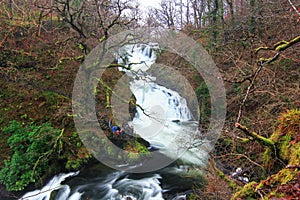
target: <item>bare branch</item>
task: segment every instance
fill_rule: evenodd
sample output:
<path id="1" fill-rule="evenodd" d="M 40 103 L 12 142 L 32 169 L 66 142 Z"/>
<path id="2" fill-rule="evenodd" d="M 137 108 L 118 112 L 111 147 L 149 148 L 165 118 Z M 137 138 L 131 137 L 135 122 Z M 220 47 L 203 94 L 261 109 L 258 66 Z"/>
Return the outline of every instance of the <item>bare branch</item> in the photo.
<path id="1" fill-rule="evenodd" d="M 260 47 L 255 50 L 256 54 L 257 53 L 262 50 L 275 50 L 276 54 L 272 57 L 268 58 L 260 58 L 259 60 L 258 67 L 254 74 L 250 84 L 247 89 L 247 91 L 243 100 L 240 106 L 238 114 L 237 121 L 239 123 L 241 119 L 242 114 L 242 110 L 248 98 L 252 88 L 253 88 L 255 81 L 255 80 L 260 72 L 264 66 L 272 63 L 278 59 L 281 53 L 282 52 L 287 49 L 300 42 L 300 36 L 298 36 L 288 42 L 286 41 L 281 41 L 275 44 L 273 48 L 265 47 Z"/>
<path id="2" fill-rule="evenodd" d="M 300 13 L 296 7 L 291 0 L 288 0 L 288 1 L 292 7 L 295 12 L 296 12 L 300 19 Z"/>

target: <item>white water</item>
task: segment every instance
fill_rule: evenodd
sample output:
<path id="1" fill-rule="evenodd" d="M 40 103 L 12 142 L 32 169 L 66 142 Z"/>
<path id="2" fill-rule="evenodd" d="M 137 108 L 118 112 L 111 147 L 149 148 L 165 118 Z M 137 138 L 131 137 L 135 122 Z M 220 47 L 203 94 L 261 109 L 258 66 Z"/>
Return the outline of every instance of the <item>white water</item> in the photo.
<path id="1" fill-rule="evenodd" d="M 117 59 L 119 64 L 124 64 L 128 67 L 130 67 L 132 71 L 137 72 L 143 72 L 147 71 L 150 67 L 155 62 L 157 58 L 156 53 L 159 49 L 159 48 L 157 44 L 137 44 L 133 45 L 128 45 L 120 49 L 117 55 Z M 124 70 L 129 74 L 131 74 L 131 71 L 127 70 Z M 123 68 L 119 68 L 119 70 L 123 71 Z"/>
<path id="2" fill-rule="evenodd" d="M 130 88 L 136 98 L 137 102 L 143 109 L 138 108 L 136 115 L 131 123 L 134 128 L 134 131 L 148 141 L 162 153 L 175 160 L 180 157 L 181 161 L 189 165 L 204 165 L 207 154 L 199 138 L 198 123 L 193 120 L 193 116 L 188 108 L 186 100 L 180 96 L 177 92 L 155 83 L 155 78 L 146 73 L 149 68 L 156 60 L 156 54 L 153 49 L 159 48 L 155 44 L 147 45 L 130 45 L 120 50 L 118 60 L 119 62 L 131 67 L 132 71 L 125 70 L 127 75 L 134 77 L 134 79 L 130 84 Z M 163 193 L 167 191 L 162 188 L 161 175 L 157 172 L 136 178 L 131 178 L 124 172 L 115 171 L 114 172 L 87 180 L 83 183 L 79 182 L 74 186 L 61 183 L 68 177 L 76 176 L 78 173 L 61 174 L 55 177 L 44 187 L 40 190 L 26 193 L 21 199 L 24 200 L 49 200 L 52 191 L 58 190 L 54 200 L 61 200 L 100 199 L 125 200 L 129 197 L 134 200 L 159 200 L 163 199 Z M 189 167 L 168 167 L 163 170 L 175 175 L 181 174 L 184 176 L 191 172 Z M 183 200 L 185 195 L 179 195 L 172 198 L 176 200 L 181 196 Z M 139 63 L 134 65 L 128 65 L 128 63 Z M 199 176 L 200 171 L 194 170 Z"/>
<path id="3" fill-rule="evenodd" d="M 201 145 L 204 143 L 200 139 L 200 133 L 198 129 L 198 122 L 194 121 L 192 114 L 187 105 L 186 99 L 185 99 L 177 92 L 160 85 L 155 82 L 156 78 L 151 76 L 147 71 L 156 61 L 156 55 L 155 51 L 158 51 L 158 46 L 154 44 L 147 45 L 143 44 L 141 45 L 127 45 L 120 50 L 118 57 L 119 63 L 131 68 L 131 71 L 125 70 L 126 73 L 134 79 L 130 84 L 130 88 L 136 99 L 137 108 L 137 112 L 133 120 L 130 124 L 134 127 L 135 132 L 145 139 L 150 142 L 151 145 L 159 149 L 163 153 L 169 157 L 176 160 L 179 157 L 185 164 L 203 165 L 207 156 L 206 145 Z M 130 65 L 133 63 L 140 63 L 135 65 Z"/>
<path id="4" fill-rule="evenodd" d="M 113 172 L 115 173 L 110 173 L 104 178 L 96 178 L 93 180 L 89 180 L 88 184 L 79 185 L 71 190 L 70 186 L 61 184 L 66 178 L 74 176 L 79 173 L 60 174 L 56 176 L 44 187 L 40 190 L 37 190 L 27 193 L 19 199 L 22 200 L 49 200 L 52 192 L 55 190 L 59 190 L 56 196 L 55 195 L 55 200 L 80 200 L 83 195 L 90 200 L 103 199 L 107 199 L 126 200 L 127 197 L 131 197 L 132 200 L 136 199 L 155 200 L 163 200 L 162 194 L 162 190 L 159 179 L 161 179 L 160 175 L 155 174 L 150 177 L 144 178 L 137 180 L 126 178 L 119 179 L 125 172 Z M 91 188 L 98 191 L 92 192 L 91 193 Z M 86 196 L 84 191 L 89 191 L 88 193 Z M 136 195 L 140 198 L 135 198 Z M 100 194 L 102 196 L 96 196 Z"/>
<path id="5" fill-rule="evenodd" d="M 52 191 L 60 189 L 64 191 L 70 191 L 69 186 L 65 185 L 61 185 L 61 181 L 62 182 L 67 178 L 78 175 L 79 172 L 75 172 L 75 173 L 64 174 L 60 174 L 51 179 L 41 190 L 37 190 L 29 192 L 24 195 L 19 199 L 22 200 L 49 200 L 51 195 Z M 62 199 L 68 199 L 66 198 L 59 198 Z M 71 197 L 70 200 L 72 200 Z"/>

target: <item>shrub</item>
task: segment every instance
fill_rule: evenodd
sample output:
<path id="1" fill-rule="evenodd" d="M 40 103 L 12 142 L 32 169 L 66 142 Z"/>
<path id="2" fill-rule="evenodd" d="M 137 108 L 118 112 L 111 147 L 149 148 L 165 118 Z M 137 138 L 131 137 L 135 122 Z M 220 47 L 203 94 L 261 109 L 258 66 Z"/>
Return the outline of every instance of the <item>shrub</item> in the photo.
<path id="1" fill-rule="evenodd" d="M 9 126 L 3 129 L 2 134 L 9 134 L 11 135 L 8 140 L 8 143 L 13 152 L 12 156 L 8 159 L 4 161 L 4 168 L 0 172 L 0 182 L 6 185 L 7 189 L 11 191 L 15 191 L 24 189 L 28 184 L 36 182 L 49 167 L 49 162 L 58 151 L 57 144 L 63 132 L 58 129 L 52 127 L 50 123 L 46 123 L 40 126 L 32 123 L 24 127 L 20 122 L 12 121 Z"/>

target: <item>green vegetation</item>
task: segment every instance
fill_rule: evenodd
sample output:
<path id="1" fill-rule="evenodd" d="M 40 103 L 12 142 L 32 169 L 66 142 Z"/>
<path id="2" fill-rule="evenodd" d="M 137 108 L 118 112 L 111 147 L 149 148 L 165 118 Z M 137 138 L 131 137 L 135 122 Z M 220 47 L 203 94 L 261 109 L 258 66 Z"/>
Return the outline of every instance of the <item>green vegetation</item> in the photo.
<path id="1" fill-rule="evenodd" d="M 125 149 L 127 152 L 127 156 L 126 160 L 127 160 L 134 163 L 134 162 L 139 161 L 144 158 L 148 156 L 151 156 L 151 154 L 146 147 L 139 142 L 134 139 L 129 141 L 126 144 Z"/>
<path id="2" fill-rule="evenodd" d="M 44 173 L 48 168 L 51 160 L 55 158 L 60 152 L 62 147 L 61 140 L 62 135 L 63 131 L 52 127 L 48 122 L 42 125 L 36 125 L 34 124 L 24 125 L 21 123 L 16 121 L 12 121 L 9 126 L 3 129 L 2 134 L 6 134 L 11 135 L 8 140 L 8 143 L 13 152 L 11 158 L 5 160 L 5 164 L 4 168 L 0 172 L 0 181 L 5 184 L 8 190 L 21 190 L 25 188 L 29 183 L 33 183 L 37 181 Z"/>
<path id="3" fill-rule="evenodd" d="M 6 186 L 8 190 L 13 191 L 22 190 L 31 183 L 36 183 L 42 179 L 47 178 L 52 175 L 51 172 L 61 169 L 73 170 L 77 170 L 91 159 L 91 155 L 87 151 L 82 144 L 77 133 L 68 136 L 63 128 L 62 130 L 53 127 L 49 122 L 38 125 L 33 122 L 27 123 L 23 123 L 15 121 L 11 121 L 7 127 L 4 127 L 1 134 L 5 137 L 8 137 L 7 142 L 12 152 L 4 162 L 4 166 L 0 172 L 0 182 Z M 63 162 L 65 166 L 61 166 L 61 162 Z"/>

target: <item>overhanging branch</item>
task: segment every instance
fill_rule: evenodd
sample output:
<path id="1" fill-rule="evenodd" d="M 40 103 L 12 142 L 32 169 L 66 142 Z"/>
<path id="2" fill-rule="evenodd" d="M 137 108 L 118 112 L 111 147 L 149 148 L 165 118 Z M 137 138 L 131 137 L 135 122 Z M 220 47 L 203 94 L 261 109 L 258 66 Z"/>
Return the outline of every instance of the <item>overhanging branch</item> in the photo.
<path id="1" fill-rule="evenodd" d="M 250 85 L 248 86 L 247 91 L 243 100 L 240 106 L 238 114 L 237 121 L 239 123 L 241 119 L 242 114 L 242 110 L 248 98 L 252 88 L 253 88 L 255 81 L 255 80 L 264 66 L 272 63 L 277 60 L 280 56 L 281 52 L 282 52 L 287 49 L 300 42 L 300 35 L 287 42 L 283 40 L 275 44 L 272 48 L 268 47 L 258 47 L 255 51 L 255 53 L 257 53 L 263 50 L 271 50 L 275 51 L 275 55 L 273 57 L 267 58 L 260 58 L 258 62 L 258 67 L 253 76 L 252 80 L 250 81 Z M 245 80 L 250 80 L 248 79 L 247 79 Z"/>

